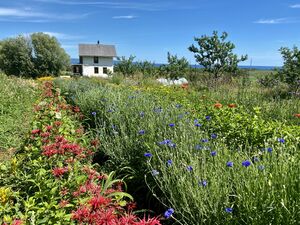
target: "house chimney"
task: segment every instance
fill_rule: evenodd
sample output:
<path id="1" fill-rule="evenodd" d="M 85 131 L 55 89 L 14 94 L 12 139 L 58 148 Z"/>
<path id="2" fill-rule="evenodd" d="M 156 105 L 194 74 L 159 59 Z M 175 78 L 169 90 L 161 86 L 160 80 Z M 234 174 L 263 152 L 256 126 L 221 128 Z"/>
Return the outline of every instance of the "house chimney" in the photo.
<path id="1" fill-rule="evenodd" d="M 99 46 L 100 43 L 98 39 L 97 43 Z"/>

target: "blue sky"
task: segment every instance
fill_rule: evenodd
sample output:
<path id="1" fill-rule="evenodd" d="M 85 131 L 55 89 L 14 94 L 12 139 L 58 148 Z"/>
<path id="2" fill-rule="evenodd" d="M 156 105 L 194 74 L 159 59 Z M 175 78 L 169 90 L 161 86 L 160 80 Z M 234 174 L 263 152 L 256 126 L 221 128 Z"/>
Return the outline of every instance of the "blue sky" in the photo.
<path id="1" fill-rule="evenodd" d="M 186 49 L 194 42 L 193 38 L 206 34 L 210 35 L 214 29 L 220 32 L 225 31 L 229 33 L 229 38 L 236 46 L 235 53 L 240 54 L 248 54 L 249 60 L 242 64 L 249 65 L 251 58 L 253 65 L 278 66 L 283 63 L 278 49 L 282 46 L 292 47 L 294 45 L 300 46 L 300 0 L 251 0 L 247 1 L 237 0 L 139 0 L 110 0 L 12 0 L 0 2 L 0 39 L 11 37 L 21 34 L 29 34 L 33 32 L 44 32 L 56 36 L 69 55 L 73 58 L 78 58 L 78 43 L 96 43 L 98 39 L 102 44 L 115 44 L 119 56 L 135 55 L 137 60 L 149 60 L 158 63 L 165 63 L 168 51 L 179 56 L 185 56 L 191 64 L 195 63 L 193 54 Z"/>

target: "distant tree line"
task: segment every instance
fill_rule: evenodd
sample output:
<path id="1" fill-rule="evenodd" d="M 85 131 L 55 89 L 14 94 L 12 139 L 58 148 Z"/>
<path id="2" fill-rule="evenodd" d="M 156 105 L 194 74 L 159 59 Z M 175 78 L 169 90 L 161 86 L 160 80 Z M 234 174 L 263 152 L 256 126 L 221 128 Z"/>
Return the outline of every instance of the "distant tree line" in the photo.
<path id="1" fill-rule="evenodd" d="M 33 77 L 50 75 L 54 76 L 58 76 L 61 72 L 70 69 L 70 58 L 63 48 L 60 45 L 56 38 L 43 33 L 34 33 L 28 36 L 20 35 L 16 37 L 12 38 L 5 39 L 0 42 L 0 69 L 8 75 L 12 75 L 26 77 Z"/>

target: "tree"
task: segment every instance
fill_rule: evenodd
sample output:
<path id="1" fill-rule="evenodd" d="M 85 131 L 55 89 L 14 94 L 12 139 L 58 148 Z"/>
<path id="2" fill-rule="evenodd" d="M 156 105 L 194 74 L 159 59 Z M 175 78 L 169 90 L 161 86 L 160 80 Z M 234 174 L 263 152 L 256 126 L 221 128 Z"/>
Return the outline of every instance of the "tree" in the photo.
<path id="1" fill-rule="evenodd" d="M 58 75 L 62 71 L 67 70 L 70 66 L 70 58 L 65 51 L 60 45 L 56 38 L 43 33 L 35 33 L 31 35 L 31 39 L 34 53 L 34 64 L 38 74 L 41 75 Z"/>
<path id="2" fill-rule="evenodd" d="M 30 40 L 23 36 L 17 36 L 19 37 L 6 39 L 0 42 L 0 67 L 3 72 L 9 75 L 22 76 L 32 76 L 34 73 L 34 65 L 32 61 L 32 48 L 30 44 Z"/>
<path id="3" fill-rule="evenodd" d="M 194 55 L 197 62 L 205 68 L 203 69 L 213 75 L 216 80 L 218 78 L 225 72 L 235 73 L 238 69 L 238 63 L 247 60 L 247 55 L 242 55 L 240 58 L 235 54 L 231 51 L 235 48 L 235 45 L 229 41 L 225 41 L 228 36 L 227 32 L 223 32 L 219 38 L 217 31 L 213 31 L 213 36 L 208 36 L 204 35 L 199 38 L 193 38 L 198 43 L 199 47 L 196 47 L 192 44 L 188 49 L 195 54 Z"/>
<path id="4" fill-rule="evenodd" d="M 127 60 L 125 56 L 119 57 L 116 59 L 119 61 L 115 67 L 115 71 L 118 72 L 122 73 L 125 77 L 133 76 L 137 69 L 137 67 L 134 63 L 135 56 L 130 55 L 128 59 Z"/>
<path id="5" fill-rule="evenodd" d="M 186 58 L 182 57 L 183 58 L 178 58 L 177 55 L 171 55 L 171 54 L 169 51 L 167 56 L 168 60 L 168 64 L 163 66 L 162 70 L 172 79 L 176 79 L 182 76 L 186 75 L 189 69 L 189 64 Z"/>
<path id="6" fill-rule="evenodd" d="M 284 61 L 282 69 L 280 69 L 278 73 L 279 79 L 283 82 L 287 83 L 291 89 L 295 89 L 296 90 L 300 88 L 300 51 L 295 45 L 292 50 L 286 47 L 283 47 L 279 49 Z"/>
<path id="7" fill-rule="evenodd" d="M 142 73 L 144 77 L 154 77 L 157 73 L 157 67 L 156 69 L 155 64 L 149 61 L 145 60 L 145 61 L 138 62 L 137 65 L 137 69 Z"/>

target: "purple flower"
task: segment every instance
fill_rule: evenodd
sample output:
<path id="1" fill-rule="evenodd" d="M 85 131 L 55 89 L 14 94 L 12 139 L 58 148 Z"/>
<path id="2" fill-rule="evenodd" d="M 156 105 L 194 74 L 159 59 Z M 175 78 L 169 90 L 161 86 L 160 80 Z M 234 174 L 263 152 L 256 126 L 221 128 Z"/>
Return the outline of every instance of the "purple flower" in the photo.
<path id="1" fill-rule="evenodd" d="M 259 161 L 259 158 L 257 156 L 253 156 L 255 157 L 252 157 L 252 162 L 254 163 Z"/>
<path id="2" fill-rule="evenodd" d="M 191 166 L 187 166 L 187 170 L 189 171 L 193 171 L 193 167 Z"/>
<path id="3" fill-rule="evenodd" d="M 173 162 L 172 162 L 171 158 L 170 160 L 167 160 L 167 166 L 171 166 Z"/>
<path id="4" fill-rule="evenodd" d="M 211 116 L 207 116 L 205 117 L 207 121 L 211 120 Z"/>
<path id="5" fill-rule="evenodd" d="M 196 128 L 197 127 L 201 127 L 203 125 L 199 123 L 195 123 Z"/>
<path id="6" fill-rule="evenodd" d="M 198 143 L 195 147 L 196 150 L 199 150 L 204 148 L 200 145 Z"/>
<path id="7" fill-rule="evenodd" d="M 143 112 L 141 112 L 139 113 L 140 117 L 144 117 L 145 113 Z"/>
<path id="8" fill-rule="evenodd" d="M 247 167 L 251 165 L 251 162 L 248 160 L 246 160 L 242 162 L 242 166 Z"/>
<path id="9" fill-rule="evenodd" d="M 96 116 L 96 112 L 94 112 L 90 113 L 94 116 Z"/>
<path id="10" fill-rule="evenodd" d="M 138 133 L 141 135 L 145 134 L 145 130 L 140 130 Z"/>
<path id="11" fill-rule="evenodd" d="M 216 139 L 217 138 L 217 134 L 211 134 L 211 137 L 212 139 Z"/>
<path id="12" fill-rule="evenodd" d="M 268 150 L 267 151 L 270 153 L 274 150 L 270 147 L 266 149 Z"/>
<path id="13" fill-rule="evenodd" d="M 107 112 L 114 112 L 112 111 L 114 110 L 111 109 L 107 110 Z"/>
<path id="14" fill-rule="evenodd" d="M 199 181 L 198 184 L 200 186 L 206 187 L 207 185 L 207 181 L 205 180 L 201 181 Z"/>
<path id="15" fill-rule="evenodd" d="M 285 143 L 285 140 L 282 138 L 278 138 L 278 142 L 283 143 Z"/>
<path id="16" fill-rule="evenodd" d="M 173 208 L 169 208 L 164 214 L 164 217 L 167 219 L 171 217 L 174 212 L 174 209 Z"/>
<path id="17" fill-rule="evenodd" d="M 163 145 L 171 143 L 171 141 L 167 139 L 165 140 L 160 142 L 157 144 Z"/>
<path id="18" fill-rule="evenodd" d="M 149 158 L 153 156 L 151 153 L 144 153 L 144 156 Z"/>
<path id="19" fill-rule="evenodd" d="M 160 175 L 158 174 L 160 173 L 156 170 L 152 170 L 151 174 L 154 176 Z"/>
<path id="20" fill-rule="evenodd" d="M 234 162 L 230 161 L 226 163 L 226 166 L 229 167 L 233 167 L 233 163 Z"/>
<path id="21" fill-rule="evenodd" d="M 203 139 L 200 141 L 204 143 L 208 142 L 208 139 Z"/>
<path id="22" fill-rule="evenodd" d="M 170 123 L 169 125 L 170 127 L 174 127 L 176 125 L 174 123 Z"/>
<path id="23" fill-rule="evenodd" d="M 228 213 L 232 213 L 233 211 L 234 210 L 230 207 L 226 207 L 228 208 L 225 208 L 225 212 Z"/>
<path id="24" fill-rule="evenodd" d="M 169 143 L 168 146 L 172 148 L 175 148 L 176 146 L 176 144 L 174 143 Z"/>
<path id="25" fill-rule="evenodd" d="M 216 156 L 217 154 L 217 152 L 216 151 L 212 151 L 211 154 L 211 156 Z"/>

